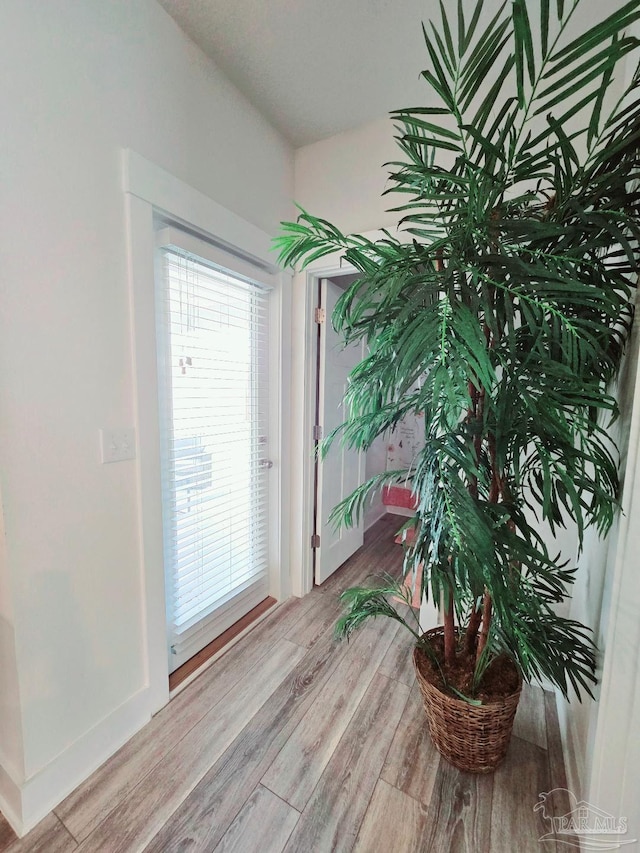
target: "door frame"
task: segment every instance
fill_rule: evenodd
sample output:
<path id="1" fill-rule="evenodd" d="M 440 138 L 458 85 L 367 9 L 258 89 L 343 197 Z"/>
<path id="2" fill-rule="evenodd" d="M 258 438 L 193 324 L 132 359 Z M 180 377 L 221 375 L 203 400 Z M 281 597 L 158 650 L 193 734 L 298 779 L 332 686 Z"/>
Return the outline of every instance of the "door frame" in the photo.
<path id="1" fill-rule="evenodd" d="M 291 410 L 291 364 L 287 356 L 290 346 L 291 275 L 279 271 L 275 263 L 269 235 L 220 205 L 199 191 L 129 149 L 123 149 L 122 155 L 127 241 L 127 258 L 130 287 L 131 345 L 133 363 L 135 424 L 137 433 L 137 468 L 142 640 L 144 647 L 148 712 L 154 714 L 169 701 L 169 676 L 166 649 L 166 609 L 161 492 L 158 381 L 155 306 L 155 233 L 158 219 L 170 220 L 204 236 L 214 237 L 221 247 L 235 251 L 261 266 L 275 278 L 275 286 L 271 292 L 269 318 L 270 406 L 270 458 L 274 463 L 270 473 L 269 566 L 269 595 L 281 601 L 291 594 L 289 531 L 290 430 L 287 412 Z"/>
<path id="2" fill-rule="evenodd" d="M 340 564 L 328 575 L 319 581 L 320 569 L 327 558 L 327 539 L 325 519 L 327 510 L 331 511 L 333 507 L 324 504 L 324 494 L 326 470 L 324 460 L 314 459 L 314 487 L 312 493 L 315 499 L 313 515 L 315 519 L 314 530 L 320 536 L 319 545 L 312 549 L 313 584 L 321 585 L 354 553 L 362 546 L 364 530 L 364 513 L 360 525 L 354 525 L 346 531 L 342 534 L 351 539 L 347 555 L 340 554 Z M 320 279 L 316 297 L 324 314 L 323 324 L 315 324 L 318 331 L 316 335 L 316 396 L 317 406 L 313 421 L 321 426 L 324 436 L 328 435 L 327 412 L 326 406 L 327 362 L 330 350 L 327 341 L 331 316 L 328 310 L 328 300 L 330 287 L 342 288 L 336 282 L 343 276 L 351 275 L 343 270 L 339 276 L 324 276 Z M 365 480 L 366 452 L 357 450 L 358 463 L 358 485 Z M 360 341 L 358 345 L 360 360 L 364 355 L 364 342 Z M 356 534 L 353 527 L 359 527 L 357 538 L 359 544 L 351 551 Z"/>
<path id="3" fill-rule="evenodd" d="M 313 551 L 311 545 L 313 530 L 314 445 L 313 430 L 315 419 L 317 369 L 315 310 L 319 281 L 324 278 L 333 278 L 358 272 L 352 265 L 341 261 L 340 252 L 335 252 L 311 263 L 304 271 L 294 275 L 292 295 L 292 332 L 291 415 L 291 471 L 290 490 L 291 496 L 290 555 L 292 594 L 301 598 L 313 589 Z M 362 235 L 373 241 L 384 236 L 381 230 Z"/>

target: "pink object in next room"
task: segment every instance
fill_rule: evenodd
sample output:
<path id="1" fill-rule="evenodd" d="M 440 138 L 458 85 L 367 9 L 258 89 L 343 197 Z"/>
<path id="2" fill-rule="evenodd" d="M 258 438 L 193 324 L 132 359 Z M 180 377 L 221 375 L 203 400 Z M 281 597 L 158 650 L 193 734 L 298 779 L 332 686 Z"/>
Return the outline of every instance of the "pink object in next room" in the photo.
<path id="1" fill-rule="evenodd" d="M 410 488 L 398 486 L 385 486 L 382 491 L 382 501 L 385 506 L 394 506 L 409 509 L 416 509 L 416 500 Z"/>

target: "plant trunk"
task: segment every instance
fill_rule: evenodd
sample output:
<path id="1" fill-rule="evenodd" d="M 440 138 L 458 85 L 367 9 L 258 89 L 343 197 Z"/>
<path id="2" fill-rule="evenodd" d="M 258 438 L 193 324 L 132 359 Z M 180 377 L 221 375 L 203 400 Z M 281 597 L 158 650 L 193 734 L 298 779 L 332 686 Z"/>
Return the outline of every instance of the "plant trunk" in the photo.
<path id="1" fill-rule="evenodd" d="M 487 642 L 491 622 L 492 610 L 492 600 L 489 592 L 485 589 L 482 608 L 482 626 L 479 637 L 477 646 L 476 661 L 479 661 Z"/>
<path id="2" fill-rule="evenodd" d="M 475 605 L 471 614 L 465 634 L 465 651 L 469 654 L 473 654 L 476 648 L 477 635 L 482 621 L 482 616 L 483 612 L 482 607 L 475 608 Z"/>
<path id="3" fill-rule="evenodd" d="M 444 655 L 445 665 L 450 666 L 454 664 L 456 656 L 455 653 L 455 635 L 454 612 L 454 602 L 452 590 L 448 590 L 448 602 L 447 600 L 444 616 Z"/>

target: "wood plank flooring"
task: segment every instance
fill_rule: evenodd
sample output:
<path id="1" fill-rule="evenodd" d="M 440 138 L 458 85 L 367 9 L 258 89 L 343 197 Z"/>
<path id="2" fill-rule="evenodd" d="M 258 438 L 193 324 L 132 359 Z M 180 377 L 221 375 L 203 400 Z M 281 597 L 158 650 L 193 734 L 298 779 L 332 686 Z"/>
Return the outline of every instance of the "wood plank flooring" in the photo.
<path id="1" fill-rule="evenodd" d="M 348 643 L 333 639 L 339 592 L 376 572 L 399 572 L 402 549 L 392 542 L 399 520 L 387 515 L 366 534 L 365 547 L 328 581 L 301 600 L 292 599 L 277 608 L 170 702 L 150 723 L 63 802 L 34 830 L 19 841 L 0 815 L 0 853 L 177 853 L 181 851 L 216 853 L 415 853 L 524 853 L 541 849 L 538 839 L 546 830 L 539 813 L 532 812 L 539 792 L 566 785 L 554 697 L 533 686 L 524 690 L 507 759 L 494 775 L 481 777 L 459 772 L 441 760 L 431 743 L 411 663 L 412 637 L 393 622 L 379 620 L 365 627 Z"/>

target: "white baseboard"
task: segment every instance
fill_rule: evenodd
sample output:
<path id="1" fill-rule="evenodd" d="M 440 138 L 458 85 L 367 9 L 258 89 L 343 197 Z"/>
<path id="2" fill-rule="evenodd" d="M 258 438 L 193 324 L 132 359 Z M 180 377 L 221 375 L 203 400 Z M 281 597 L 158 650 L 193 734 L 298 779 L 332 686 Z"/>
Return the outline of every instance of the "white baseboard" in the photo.
<path id="1" fill-rule="evenodd" d="M 130 698 L 43 768 L 26 780 L 20 788 L 16 786 L 7 774 L 0 773 L 0 809 L 16 834 L 21 837 L 32 829 L 80 784 L 84 781 L 151 719 L 150 692 L 146 686 Z M 5 776 L 12 784 L 5 787 Z"/>
<path id="2" fill-rule="evenodd" d="M 21 788 L 3 766 L 0 764 L 0 811 L 17 835 L 22 825 L 22 807 Z"/>
<path id="3" fill-rule="evenodd" d="M 410 509 L 408 508 L 390 505 L 386 505 L 386 513 L 402 516 L 406 518 L 412 518 L 415 514 L 415 510 Z"/>

